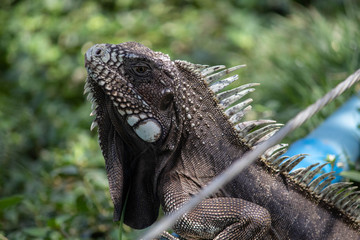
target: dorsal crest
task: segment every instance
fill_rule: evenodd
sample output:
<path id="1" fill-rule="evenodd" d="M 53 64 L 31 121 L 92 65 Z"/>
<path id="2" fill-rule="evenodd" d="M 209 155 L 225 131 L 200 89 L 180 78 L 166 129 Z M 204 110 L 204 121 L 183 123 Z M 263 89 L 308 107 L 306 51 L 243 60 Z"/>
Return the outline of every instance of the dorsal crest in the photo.
<path id="1" fill-rule="evenodd" d="M 267 166 L 268 169 L 275 174 L 282 174 L 290 181 L 297 185 L 310 196 L 313 201 L 320 202 L 326 205 L 331 209 L 336 209 L 340 215 L 344 215 L 356 229 L 360 229 L 360 192 L 357 187 L 348 182 L 332 183 L 332 181 L 335 177 L 333 172 L 324 173 L 320 174 L 322 169 L 326 164 L 319 165 L 318 163 L 311 165 L 306 168 L 302 168 L 296 169 L 297 164 L 301 162 L 306 156 L 306 154 L 300 154 L 289 157 L 284 155 L 287 150 L 288 144 L 279 144 L 267 150 L 261 157 L 260 161 Z M 214 94 L 219 106 L 233 127 L 242 143 L 250 148 L 254 148 L 260 143 L 270 138 L 283 125 L 271 120 L 260 120 L 242 121 L 247 112 L 251 110 L 251 105 L 252 99 L 245 96 L 254 91 L 258 83 L 251 83 L 242 85 L 228 90 L 224 90 L 233 82 L 238 79 L 238 75 L 233 75 L 229 77 L 224 77 L 234 71 L 246 66 L 241 65 L 230 68 L 227 68 L 223 65 L 209 67 L 205 65 L 199 65 L 186 62 L 182 62 L 184 66 L 200 75 L 202 80 L 207 84 L 209 88 Z"/>

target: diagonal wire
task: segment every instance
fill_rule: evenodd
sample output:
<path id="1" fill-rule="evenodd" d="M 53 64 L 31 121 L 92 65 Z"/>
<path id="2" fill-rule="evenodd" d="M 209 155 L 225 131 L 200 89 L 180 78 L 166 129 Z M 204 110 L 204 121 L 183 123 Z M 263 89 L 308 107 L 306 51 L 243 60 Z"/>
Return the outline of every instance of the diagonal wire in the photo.
<path id="1" fill-rule="evenodd" d="M 268 140 L 260 144 L 254 149 L 248 152 L 238 159 L 221 174 L 214 178 L 210 184 L 206 186 L 179 209 L 176 211 L 156 222 L 140 239 L 147 240 L 153 239 L 161 234 L 165 230 L 173 226 L 176 221 L 184 214 L 196 207 L 201 201 L 215 192 L 226 184 L 239 174 L 242 170 L 248 166 L 261 156 L 266 150 L 280 142 L 285 136 L 304 123 L 308 119 L 354 84 L 360 80 L 360 69 L 359 69 L 343 81 L 320 99 L 299 113 Z"/>

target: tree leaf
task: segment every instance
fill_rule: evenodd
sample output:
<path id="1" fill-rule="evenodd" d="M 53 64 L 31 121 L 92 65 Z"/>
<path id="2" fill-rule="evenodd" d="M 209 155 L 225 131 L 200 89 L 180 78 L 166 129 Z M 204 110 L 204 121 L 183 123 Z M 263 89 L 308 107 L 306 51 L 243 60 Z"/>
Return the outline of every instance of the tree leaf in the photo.
<path id="1" fill-rule="evenodd" d="M 341 176 L 347 178 L 351 179 L 351 180 L 356 182 L 360 182 L 360 173 L 359 171 L 351 170 L 349 171 L 344 171 L 340 173 Z"/>
<path id="2" fill-rule="evenodd" d="M 24 195 L 13 195 L 13 196 L 1 198 L 0 201 L 0 211 L 11 206 L 16 205 L 22 201 L 24 197 L 22 196 Z"/>
<path id="3" fill-rule="evenodd" d="M 35 237 L 39 237 L 44 238 L 48 234 L 49 230 L 47 227 L 28 227 L 30 228 L 26 228 L 22 230 L 28 235 Z"/>

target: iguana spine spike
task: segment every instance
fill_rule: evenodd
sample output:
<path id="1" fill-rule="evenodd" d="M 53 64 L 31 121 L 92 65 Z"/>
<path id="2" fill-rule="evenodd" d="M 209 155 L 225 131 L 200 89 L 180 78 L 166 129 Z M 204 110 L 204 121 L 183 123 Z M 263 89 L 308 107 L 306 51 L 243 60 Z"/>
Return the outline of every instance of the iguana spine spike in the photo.
<path id="1" fill-rule="evenodd" d="M 360 210 L 358 209 L 358 205 L 356 208 L 355 206 L 359 204 L 360 201 L 356 201 L 352 206 L 351 204 L 351 207 L 348 211 L 349 214 L 355 216 L 357 215 L 358 217 Z M 360 217 L 355 218 L 358 220 L 356 221 L 360 221 Z"/>
<path id="2" fill-rule="evenodd" d="M 83 95 L 84 95 L 90 92 L 91 90 L 90 85 L 88 81 L 87 80 L 84 86 L 84 90 Z"/>
<path id="3" fill-rule="evenodd" d="M 295 176 L 294 175 L 295 179 L 296 179 L 300 182 L 302 182 L 303 178 L 304 178 L 308 175 L 312 168 L 318 165 L 319 165 L 319 163 L 315 163 L 305 168 Z"/>
<path id="4" fill-rule="evenodd" d="M 279 129 L 279 128 L 277 129 L 273 129 L 275 130 L 270 131 L 262 136 L 263 137 L 259 138 L 256 137 L 252 139 L 247 143 L 252 146 L 260 144 L 260 143 L 265 141 L 267 140 L 276 133 Z"/>
<path id="5" fill-rule="evenodd" d="M 204 69 L 204 70 L 201 71 L 201 74 L 202 76 L 206 76 L 217 71 L 227 68 L 226 67 L 225 65 L 217 65 L 215 66 L 209 67 Z"/>
<path id="6" fill-rule="evenodd" d="M 91 125 L 90 130 L 91 132 L 96 126 L 97 128 L 98 124 L 96 120 L 94 120 Z"/>
<path id="7" fill-rule="evenodd" d="M 321 197 L 325 199 L 327 199 L 332 196 L 333 193 L 344 187 L 346 187 L 352 184 L 352 183 L 345 182 L 342 182 L 338 183 L 333 183 L 328 186 L 321 191 Z"/>
<path id="8" fill-rule="evenodd" d="M 338 204 L 339 201 L 343 200 L 343 198 L 349 195 L 353 190 L 357 189 L 357 186 L 350 186 L 344 189 L 342 190 L 344 191 L 339 191 L 335 194 L 329 198 L 329 199 L 334 202 L 332 203 Z"/>
<path id="9" fill-rule="evenodd" d="M 91 111 L 90 116 L 95 116 L 96 114 L 96 110 L 92 110 L 94 111 Z"/>
<path id="10" fill-rule="evenodd" d="M 271 164 L 271 165 L 277 169 L 278 169 L 279 165 L 287 159 L 290 157 L 287 156 L 282 156 L 274 160 Z"/>
<path id="11" fill-rule="evenodd" d="M 250 93 L 255 91 L 255 89 L 254 88 L 250 88 L 245 90 L 244 90 L 234 94 L 220 101 L 220 105 L 224 107 L 225 108 L 229 107 L 229 106 L 242 98 L 246 95 Z"/>
<path id="12" fill-rule="evenodd" d="M 355 186 L 352 186 L 354 187 L 349 187 L 343 191 L 339 193 L 332 198 L 331 198 L 335 205 L 338 206 L 339 206 L 344 199 L 346 199 L 347 196 L 349 196 L 349 194 L 353 192 L 353 190 L 357 189 L 359 187 Z"/>
<path id="13" fill-rule="evenodd" d="M 198 71 L 203 71 L 204 69 L 209 68 L 209 65 L 197 64 L 193 64 L 195 69 L 200 70 Z"/>
<path id="14" fill-rule="evenodd" d="M 295 155 L 291 157 L 287 157 L 284 161 L 282 161 L 278 167 L 279 172 L 284 172 L 283 170 L 294 161 L 299 157 L 296 155 Z"/>
<path id="15" fill-rule="evenodd" d="M 348 200 L 344 202 L 341 206 L 341 208 L 345 210 L 346 211 L 348 211 L 350 208 L 350 206 L 357 202 L 360 194 L 360 191 L 355 191 L 357 192 L 353 192 L 352 196 L 347 199 Z"/>
<path id="16" fill-rule="evenodd" d="M 229 121 L 234 124 L 236 124 L 240 122 L 247 112 L 251 110 L 253 108 L 250 106 L 248 106 L 246 107 L 242 110 L 238 112 L 231 117 L 230 117 Z"/>
<path id="17" fill-rule="evenodd" d="M 319 173 L 324 166 L 328 164 L 329 163 L 326 163 L 322 164 L 313 170 L 303 179 L 302 178 L 302 182 L 303 182 L 307 185 L 312 181 L 315 175 Z"/>
<path id="18" fill-rule="evenodd" d="M 347 210 L 350 214 L 355 213 L 356 210 L 357 212 L 360 211 L 356 208 L 360 207 L 358 205 L 360 202 L 360 200 L 358 199 L 357 199 L 351 204 L 350 204 L 348 208 L 347 209 Z M 359 213 L 355 214 L 358 215 L 359 215 Z M 358 218 L 359 220 L 360 215 Z M 355 206 L 357 207 L 354 207 Z"/>
<path id="19" fill-rule="evenodd" d="M 177 60 L 173 61 L 185 68 L 191 71 L 193 71 L 199 73 L 201 76 L 203 70 L 208 68 L 209 66 L 210 65 L 195 64 L 187 61 L 181 60 Z"/>
<path id="20" fill-rule="evenodd" d="M 94 97 L 93 99 L 93 95 L 90 91 L 90 93 L 88 93 L 87 98 L 88 101 L 93 101 Z"/>
<path id="21" fill-rule="evenodd" d="M 351 193 L 343 200 L 342 205 L 346 205 L 344 204 L 349 201 L 353 201 L 358 200 L 359 194 L 360 196 L 360 191 L 358 190 L 359 191 L 354 191 Z"/>
<path id="22" fill-rule="evenodd" d="M 263 137 L 271 135 L 279 129 L 284 124 L 270 124 L 268 125 L 263 127 L 250 133 L 244 138 L 247 143 L 251 145 L 253 145 L 261 139 L 263 139 Z"/>
<path id="23" fill-rule="evenodd" d="M 96 102 L 92 102 L 91 109 L 91 110 L 95 110 L 96 109 L 98 105 L 97 106 Z"/>
<path id="24" fill-rule="evenodd" d="M 270 156 L 267 158 L 265 158 L 265 161 L 269 163 L 273 166 L 277 166 L 273 164 L 275 163 L 275 162 L 279 160 L 280 162 L 279 158 L 287 151 L 286 147 L 285 149 L 282 149 L 275 153 L 273 154 L 275 155 Z M 288 156 L 284 156 L 286 157 L 280 161 L 282 161 L 287 158 L 288 158 Z"/>
<path id="25" fill-rule="evenodd" d="M 224 76 L 232 72 L 241 68 L 245 67 L 247 65 L 238 65 L 224 70 L 220 72 L 212 74 L 212 75 L 205 77 L 205 81 L 209 84 L 211 85 L 211 84 L 220 79 Z"/>
<path id="26" fill-rule="evenodd" d="M 335 179 L 335 176 L 333 175 L 331 175 L 327 178 L 317 186 L 315 187 L 313 191 L 317 193 L 318 194 L 320 194 L 323 189 L 330 184 L 331 184 L 331 181 Z"/>
<path id="27" fill-rule="evenodd" d="M 287 150 L 288 144 L 280 143 L 282 144 L 277 144 L 274 146 L 265 151 L 263 155 L 261 157 L 267 161 L 270 162 L 272 162 L 280 156 L 284 154 Z"/>
<path id="28" fill-rule="evenodd" d="M 301 172 L 304 168 L 300 168 L 296 169 L 290 172 L 289 173 L 290 176 L 294 176 Z"/>
<path id="29" fill-rule="evenodd" d="M 294 156 L 295 157 L 293 161 L 289 162 L 290 163 L 286 166 L 284 165 L 283 167 L 281 164 L 280 168 L 280 172 L 289 172 L 299 163 L 306 157 L 306 154 L 299 154 Z"/>
<path id="30" fill-rule="evenodd" d="M 310 190 L 315 191 L 316 187 L 318 186 L 321 181 L 335 173 L 334 171 L 330 171 L 332 172 L 325 173 L 316 178 L 309 184 L 308 185 L 308 186 Z"/>
<path id="31" fill-rule="evenodd" d="M 225 110 L 225 114 L 229 117 L 233 116 L 235 114 L 240 111 L 244 109 L 244 107 L 248 106 L 253 100 L 250 98 L 243 101 L 244 102 L 239 103 L 234 106 L 229 108 L 230 109 Z"/>
<path id="32" fill-rule="evenodd" d="M 250 84 L 245 84 L 230 90 L 225 91 L 217 94 L 217 96 L 216 96 L 219 101 L 221 101 L 238 93 L 245 89 L 260 85 L 259 83 L 248 83 Z M 255 90 L 254 88 L 251 92 Z"/>
<path id="33" fill-rule="evenodd" d="M 344 209 L 346 209 L 347 205 L 351 204 L 358 199 L 359 195 L 360 195 L 360 191 L 355 191 L 351 193 L 343 199 L 339 206 L 339 208 Z"/>
<path id="34" fill-rule="evenodd" d="M 235 128 L 239 133 L 244 132 L 246 133 L 250 131 L 256 127 L 263 125 L 268 124 L 276 123 L 276 121 L 270 120 L 253 120 L 249 121 L 241 122 L 236 125 L 235 124 Z M 226 113 L 227 109 L 225 112 Z"/>
<path id="35" fill-rule="evenodd" d="M 345 183 L 347 184 L 339 183 L 334 183 L 328 186 L 330 191 L 327 191 L 327 193 L 323 195 L 323 198 L 329 200 L 327 201 L 331 201 L 338 193 L 344 189 L 345 189 L 349 186 L 353 184 L 351 183 Z"/>
<path id="36" fill-rule="evenodd" d="M 84 95 L 90 92 L 92 90 L 88 87 L 84 87 L 84 90 L 83 95 Z"/>
<path id="37" fill-rule="evenodd" d="M 229 77 L 225 79 L 219 81 L 215 83 L 208 87 L 215 93 L 216 93 L 222 90 L 233 82 L 237 80 L 238 79 L 238 75 L 234 75 L 234 76 Z"/>

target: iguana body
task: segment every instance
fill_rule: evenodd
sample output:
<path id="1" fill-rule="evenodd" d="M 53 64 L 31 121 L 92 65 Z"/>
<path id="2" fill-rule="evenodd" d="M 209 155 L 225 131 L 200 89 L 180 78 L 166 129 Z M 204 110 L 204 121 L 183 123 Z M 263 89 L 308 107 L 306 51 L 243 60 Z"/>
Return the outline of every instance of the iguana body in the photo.
<path id="1" fill-rule="evenodd" d="M 134 228 L 144 228 L 150 225 L 156 220 L 160 203 L 165 213 L 170 213 L 180 207 L 234 161 L 273 133 L 280 126 L 272 121 L 239 122 L 247 110 L 251 99 L 246 100 L 236 106 L 231 105 L 253 90 L 254 84 L 245 85 L 236 89 L 215 94 L 237 77 L 233 77 L 218 81 L 220 77 L 238 68 L 228 69 L 214 74 L 225 66 L 208 67 L 181 61 L 171 61 L 167 55 L 153 51 L 137 43 L 130 42 L 117 45 L 103 44 L 95 45 L 86 53 L 85 64 L 89 74 L 85 89 L 94 103 L 95 124 L 99 127 L 99 141 L 105 159 L 109 182 L 111 196 L 115 206 L 114 219 L 119 220 L 121 213 L 125 210 L 125 223 Z M 258 162 L 242 172 L 238 177 L 179 220 L 173 229 L 182 237 L 189 239 L 359 239 L 359 194 L 345 184 L 328 185 L 332 178 L 329 173 L 311 181 L 315 173 L 319 172 L 321 168 L 300 170 L 288 175 L 295 164 L 304 157 L 300 155 L 290 159 L 281 157 L 285 150 L 281 144 L 274 148 L 268 150 Z M 123 208 L 126 195 L 128 197 L 126 209 Z"/>

